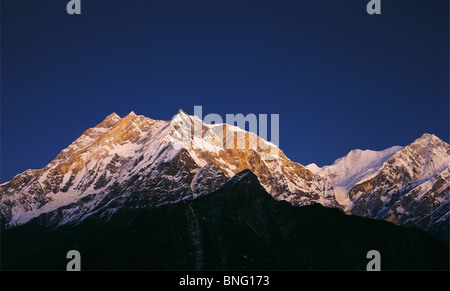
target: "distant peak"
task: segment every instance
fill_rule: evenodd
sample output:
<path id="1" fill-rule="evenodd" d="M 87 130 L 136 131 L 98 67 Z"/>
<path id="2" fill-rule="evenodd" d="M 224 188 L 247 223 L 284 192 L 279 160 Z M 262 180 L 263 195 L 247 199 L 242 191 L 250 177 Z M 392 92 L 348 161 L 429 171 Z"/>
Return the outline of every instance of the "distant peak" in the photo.
<path id="1" fill-rule="evenodd" d="M 136 113 L 135 115 L 134 111 L 132 111 L 126 116 L 129 117 L 136 117 Z"/>
<path id="2" fill-rule="evenodd" d="M 315 174 L 320 171 L 321 168 L 314 163 L 312 163 L 304 167 L 313 173 L 314 174 Z"/>
<path id="3" fill-rule="evenodd" d="M 433 137 L 434 136 L 433 134 L 425 133 L 419 138 L 418 139 L 420 140 L 429 139 Z"/>
<path id="4" fill-rule="evenodd" d="M 182 111 L 184 110 L 180 108 L 178 111 L 178 114 L 185 115 L 189 115 L 184 111 Z"/>
<path id="5" fill-rule="evenodd" d="M 192 118 L 196 119 L 195 118 L 195 116 L 191 116 L 181 109 L 179 109 L 177 114 L 171 119 L 173 120 L 177 120 L 192 121 Z"/>
<path id="6" fill-rule="evenodd" d="M 433 134 L 425 133 L 422 136 L 415 140 L 412 144 L 418 144 L 427 145 L 431 142 L 433 141 L 433 143 L 439 142 L 443 142 L 440 138 Z"/>
<path id="7" fill-rule="evenodd" d="M 122 118 L 117 114 L 114 112 L 112 113 L 105 118 L 108 120 L 118 120 Z"/>
<path id="8" fill-rule="evenodd" d="M 428 133 L 424 133 L 419 139 L 424 140 L 430 140 L 428 141 L 435 140 L 441 140 L 440 138 L 433 134 Z"/>
<path id="9" fill-rule="evenodd" d="M 97 125 L 97 127 L 102 128 L 110 128 L 121 119 L 121 117 L 115 113 L 111 113 L 113 114 L 108 115 L 101 123 Z"/>
<path id="10" fill-rule="evenodd" d="M 135 111 L 132 111 L 122 119 L 122 122 L 126 123 L 135 121 L 135 120 L 137 116 L 134 112 Z"/>

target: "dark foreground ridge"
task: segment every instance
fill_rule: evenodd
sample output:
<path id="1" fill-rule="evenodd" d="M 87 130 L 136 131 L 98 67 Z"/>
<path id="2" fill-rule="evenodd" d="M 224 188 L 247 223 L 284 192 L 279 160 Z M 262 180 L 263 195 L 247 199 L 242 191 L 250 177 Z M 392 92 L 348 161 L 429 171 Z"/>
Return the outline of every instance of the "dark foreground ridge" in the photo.
<path id="1" fill-rule="evenodd" d="M 296 207 L 284 201 L 276 201 L 262 187 L 253 173 L 247 170 L 238 174 L 217 191 L 193 200 L 187 200 L 153 209 L 139 210 L 119 210 L 111 220 L 106 221 L 93 217 L 76 226 L 59 228 L 55 230 L 44 229 L 35 221 L 5 232 L 2 239 L 2 269 L 65 269 L 67 251 L 74 248 L 81 252 L 82 270 L 365 270 L 368 262 L 366 255 L 369 250 L 376 250 L 381 253 L 381 270 L 449 270 L 449 246 L 420 230 L 401 227 L 388 222 L 346 215 L 336 209 L 326 208 L 318 204 Z"/>

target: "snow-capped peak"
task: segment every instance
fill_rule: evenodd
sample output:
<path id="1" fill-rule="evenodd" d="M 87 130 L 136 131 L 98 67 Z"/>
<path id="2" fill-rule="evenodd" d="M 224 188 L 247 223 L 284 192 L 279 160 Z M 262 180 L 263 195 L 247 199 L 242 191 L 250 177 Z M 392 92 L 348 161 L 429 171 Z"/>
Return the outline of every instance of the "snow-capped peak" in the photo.
<path id="1" fill-rule="evenodd" d="M 381 151 L 367 150 L 362 150 L 358 149 L 352 150 L 345 156 L 336 160 L 331 166 L 326 166 L 319 168 L 316 164 L 309 166 L 318 174 L 329 172 L 333 173 L 335 177 L 334 180 L 336 182 L 346 180 L 351 177 L 357 176 L 366 175 L 368 170 L 379 168 L 388 159 L 395 153 L 403 148 L 402 146 L 394 146 Z"/>
<path id="2" fill-rule="evenodd" d="M 429 142 L 434 139 L 439 139 L 436 135 L 428 133 L 425 133 L 415 141 L 424 141 Z"/>
<path id="3" fill-rule="evenodd" d="M 114 112 L 112 113 L 105 118 L 104 121 L 117 121 L 121 119 L 121 117 L 117 114 Z"/>
<path id="4" fill-rule="evenodd" d="M 111 113 L 113 114 L 108 115 L 101 123 L 96 126 L 96 128 L 110 128 L 116 124 L 121 118 L 120 116 L 115 113 Z"/>
<path id="5" fill-rule="evenodd" d="M 308 165 L 304 167 L 307 169 L 313 173 L 316 174 L 322 169 L 316 164 L 314 163 L 310 163 L 312 164 L 308 164 Z"/>
<path id="6" fill-rule="evenodd" d="M 427 179 L 449 167 L 450 165 L 450 146 L 435 135 L 426 133 L 412 143 L 394 154 L 389 162 L 391 167 L 403 167 L 408 170 L 409 175 L 412 180 L 420 181 Z"/>
<path id="7" fill-rule="evenodd" d="M 189 115 L 181 108 L 179 109 L 177 114 L 184 115 Z"/>
<path id="8" fill-rule="evenodd" d="M 382 151 L 364 150 L 356 149 L 351 151 L 345 156 L 336 160 L 332 165 L 319 168 L 319 167 L 310 166 L 309 168 L 314 173 L 325 178 L 330 184 L 333 187 L 336 199 L 339 203 L 346 210 L 350 209 L 352 206 L 349 196 L 349 192 L 355 184 L 359 183 L 372 177 L 376 174 L 387 160 L 394 154 L 404 148 L 400 146 L 393 146 Z"/>

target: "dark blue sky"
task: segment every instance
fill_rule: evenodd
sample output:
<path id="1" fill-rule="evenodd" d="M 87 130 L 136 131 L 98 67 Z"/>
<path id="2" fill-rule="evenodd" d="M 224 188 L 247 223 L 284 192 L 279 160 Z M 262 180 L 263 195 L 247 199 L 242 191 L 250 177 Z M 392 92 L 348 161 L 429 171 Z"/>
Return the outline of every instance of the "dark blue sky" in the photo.
<path id="1" fill-rule="evenodd" d="M 319 166 L 328 165 L 354 148 L 380 150 L 395 145 L 407 145 L 427 131 L 449 142 L 449 3 L 445 0 L 382 0 L 382 15 L 368 15 L 365 8 L 368 0 L 298 0 L 294 1 L 278 0 L 181 0 L 121 0 L 82 0 L 82 15 L 67 15 L 65 8 L 68 0 L 1 0 L 1 182 L 29 168 L 42 168 L 89 127 L 93 127 L 114 111 L 122 117 L 132 111 L 156 119 L 168 120 L 181 108 L 192 115 L 194 105 L 203 105 L 203 113 L 234 114 L 280 114 L 280 147 L 290 159 L 305 165 L 315 161 Z"/>

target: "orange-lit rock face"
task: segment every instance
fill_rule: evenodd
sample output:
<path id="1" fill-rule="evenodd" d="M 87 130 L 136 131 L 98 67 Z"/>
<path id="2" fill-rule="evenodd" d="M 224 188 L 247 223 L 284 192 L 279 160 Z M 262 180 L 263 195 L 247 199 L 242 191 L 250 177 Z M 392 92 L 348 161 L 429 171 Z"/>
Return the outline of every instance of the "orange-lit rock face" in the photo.
<path id="1" fill-rule="evenodd" d="M 115 152 L 114 149 L 121 146 L 138 143 L 154 125 L 159 122 L 140 116 L 136 116 L 133 112 L 121 119 L 115 114 L 111 114 L 101 123 L 95 127 L 87 130 L 73 143 L 66 149 L 61 152 L 46 168 L 48 171 L 47 179 L 42 182 L 45 185 L 56 185 L 50 190 L 55 193 L 59 191 L 65 192 L 71 189 L 82 191 L 93 185 L 101 177 L 102 171 L 106 171 L 110 173 L 115 173 L 121 170 L 121 166 L 134 159 L 135 152 L 122 152 L 126 155 L 121 155 L 120 151 Z M 95 165 L 93 169 L 85 177 L 81 177 L 76 185 L 74 185 L 77 175 L 88 165 Z M 105 184 L 105 179 L 103 178 L 101 184 Z M 61 183 L 54 183 L 60 179 Z"/>
<path id="2" fill-rule="evenodd" d="M 366 194 L 370 192 L 373 188 L 374 186 L 372 183 L 372 181 L 367 181 L 357 185 L 353 188 L 351 190 L 349 195 L 351 200 L 357 193 L 359 193 L 360 192 Z"/>
<path id="3" fill-rule="evenodd" d="M 246 132 L 236 127 L 225 124 L 209 125 L 203 123 L 197 118 L 183 113 L 172 121 L 174 131 L 172 135 L 174 143 L 182 143 L 196 162 L 200 165 L 211 163 L 218 166 L 229 178 L 245 169 L 251 170 L 257 177 L 266 190 L 276 198 L 288 200 L 293 203 L 299 205 L 308 204 L 315 200 L 331 207 L 339 207 L 333 196 L 331 189 L 326 189 L 324 181 L 299 164 L 291 161 L 273 144 L 260 138 L 253 133 Z"/>

